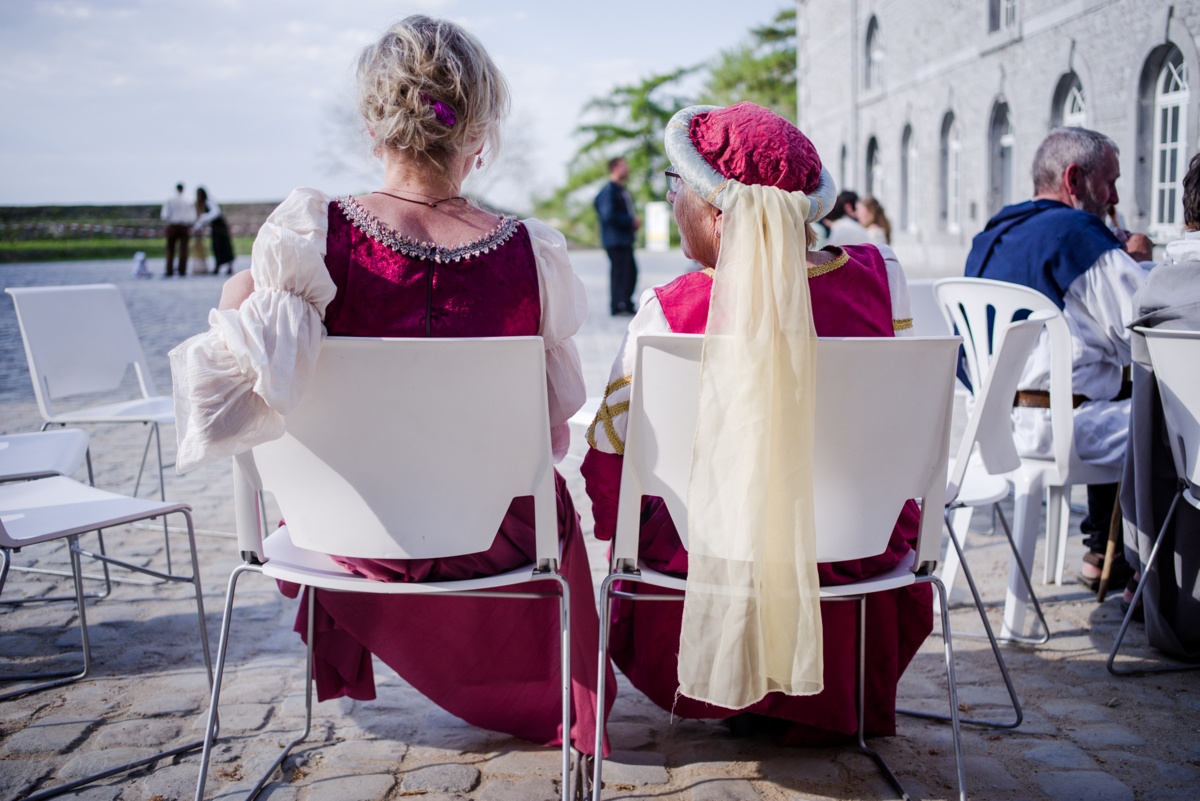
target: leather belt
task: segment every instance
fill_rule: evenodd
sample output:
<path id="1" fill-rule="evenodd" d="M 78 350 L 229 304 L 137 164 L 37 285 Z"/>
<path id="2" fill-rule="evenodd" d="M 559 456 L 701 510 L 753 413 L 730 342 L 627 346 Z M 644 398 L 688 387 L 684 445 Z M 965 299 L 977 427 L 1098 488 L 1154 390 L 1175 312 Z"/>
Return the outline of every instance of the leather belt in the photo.
<path id="1" fill-rule="evenodd" d="M 1050 408 L 1050 392 L 1042 390 L 1017 391 L 1012 405 L 1017 408 Z M 1112 401 L 1118 401 L 1127 399 L 1131 397 L 1132 384 L 1128 381 L 1123 381 L 1119 393 Z M 1073 408 L 1078 408 L 1084 403 L 1092 399 L 1076 393 L 1073 397 Z"/>

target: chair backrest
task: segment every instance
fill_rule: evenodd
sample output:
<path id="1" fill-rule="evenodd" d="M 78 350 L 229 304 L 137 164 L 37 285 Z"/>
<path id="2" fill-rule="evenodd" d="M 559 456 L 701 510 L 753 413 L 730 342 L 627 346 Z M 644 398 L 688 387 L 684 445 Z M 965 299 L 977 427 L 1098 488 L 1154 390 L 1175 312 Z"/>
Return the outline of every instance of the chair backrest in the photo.
<path id="1" fill-rule="evenodd" d="M 1060 470 L 1065 470 L 1073 463 L 1078 462 L 1074 442 L 1073 363 L 1070 330 L 1062 313 L 1048 297 L 1033 289 L 1013 283 L 980 278 L 948 278 L 936 282 L 935 291 L 949 323 L 963 338 L 968 375 L 973 387 L 981 387 L 1006 331 L 1013 322 L 1037 311 L 1046 311 L 1051 315 L 1043 320 L 1051 350 L 1050 393 L 1050 409 L 1054 458 Z"/>
<path id="2" fill-rule="evenodd" d="M 41 414 L 46 420 L 53 417 L 52 401 L 85 393 L 114 392 L 125 382 L 130 366 L 134 368 L 143 398 L 156 395 L 148 365 L 122 296 L 116 286 L 109 284 L 10 288 L 5 291 L 13 298 L 35 393 Z"/>
<path id="3" fill-rule="evenodd" d="M 974 404 L 963 434 L 946 489 L 945 503 L 949 504 L 955 500 L 961 487 L 972 452 L 977 448 L 986 471 L 993 476 L 1017 470 L 1020 464 L 1011 429 L 1011 413 L 1013 400 L 1021 374 L 1045 324 L 1054 315 L 1041 309 L 1025 320 L 1013 323 L 1004 330 L 982 383 L 974 397 Z"/>
<path id="4" fill-rule="evenodd" d="M 945 486 L 953 396 L 955 358 L 962 339 L 956 337 L 933 338 L 823 339 L 818 340 L 817 407 L 814 460 L 818 561 L 827 562 L 871 556 L 884 552 L 903 503 L 914 496 L 936 503 L 935 511 L 922 517 L 917 563 L 937 564 L 942 534 L 942 499 Z M 641 496 L 662 496 L 683 541 L 687 543 L 687 491 L 696 421 L 702 335 L 646 335 L 638 337 L 613 559 L 636 561 Z"/>
<path id="5" fill-rule="evenodd" d="M 1134 329 L 1145 336 L 1160 392 L 1165 421 L 1177 475 L 1186 479 L 1193 489 L 1200 487 L 1200 368 L 1200 331 L 1171 330 L 1139 327 Z"/>
<path id="6" fill-rule="evenodd" d="M 952 335 L 953 331 L 946 320 L 940 304 L 937 299 L 934 288 L 937 279 L 914 279 L 907 282 L 913 326 L 912 331 L 914 336 L 943 336 Z"/>
<path id="7" fill-rule="evenodd" d="M 490 547 L 513 497 L 534 496 L 537 560 L 558 558 L 554 478 L 549 429 L 543 340 L 539 337 L 460 339 L 383 339 L 330 337 L 324 341 L 313 380 L 297 407 L 285 417 L 286 435 L 235 459 L 238 475 L 254 489 L 273 493 L 296 545 L 314 551 L 362 558 L 433 558 L 480 552 Z M 262 556 L 260 527 L 254 522 L 253 495 L 236 487 L 240 549 Z"/>

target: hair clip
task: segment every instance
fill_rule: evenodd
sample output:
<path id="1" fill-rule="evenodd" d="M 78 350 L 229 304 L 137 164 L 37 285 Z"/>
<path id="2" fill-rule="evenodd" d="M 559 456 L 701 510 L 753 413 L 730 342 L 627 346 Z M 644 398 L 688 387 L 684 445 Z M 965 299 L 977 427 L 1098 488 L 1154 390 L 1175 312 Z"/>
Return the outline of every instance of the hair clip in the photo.
<path id="1" fill-rule="evenodd" d="M 425 102 L 431 106 L 436 117 L 444 124 L 448 127 L 453 127 L 456 122 L 456 116 L 453 110 L 446 104 L 441 101 L 436 101 L 426 94 L 421 92 L 420 96 Z"/>

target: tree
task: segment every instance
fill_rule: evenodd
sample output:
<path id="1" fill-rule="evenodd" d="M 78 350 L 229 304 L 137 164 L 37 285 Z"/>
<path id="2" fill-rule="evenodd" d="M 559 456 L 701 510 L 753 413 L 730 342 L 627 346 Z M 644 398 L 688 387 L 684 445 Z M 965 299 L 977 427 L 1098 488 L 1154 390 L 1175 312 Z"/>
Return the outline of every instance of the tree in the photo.
<path id="1" fill-rule="evenodd" d="M 771 23 L 751 30 L 751 40 L 746 44 L 722 53 L 711 68 L 702 97 L 702 102 L 722 106 L 748 100 L 770 109 L 795 123 L 797 93 L 796 10 L 794 6 L 780 11 Z"/>
<path id="2" fill-rule="evenodd" d="M 663 144 L 663 131 L 674 112 L 693 103 L 694 99 L 678 92 L 678 83 L 686 76 L 695 72 L 699 67 L 686 67 L 647 78 L 637 83 L 615 87 L 609 95 L 592 99 L 583 108 L 584 121 L 575 130 L 584 140 L 568 167 L 567 183 L 549 196 L 536 202 L 535 213 L 558 227 L 571 239 L 593 245 L 599 240 L 592 198 L 608 175 L 607 163 L 611 158 L 624 157 L 630 166 L 630 175 L 627 186 L 637 205 L 664 198 L 666 189 L 663 172 L 668 165 Z"/>

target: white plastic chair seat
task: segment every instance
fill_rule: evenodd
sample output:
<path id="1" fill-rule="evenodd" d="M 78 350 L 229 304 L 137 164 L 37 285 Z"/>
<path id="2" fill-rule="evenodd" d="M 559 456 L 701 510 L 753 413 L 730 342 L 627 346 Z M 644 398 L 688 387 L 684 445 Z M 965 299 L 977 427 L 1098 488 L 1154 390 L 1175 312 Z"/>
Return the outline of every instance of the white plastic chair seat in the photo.
<path id="1" fill-rule="evenodd" d="M 159 425 L 173 425 L 175 421 L 174 414 L 173 399 L 168 396 L 154 396 L 149 398 L 143 398 L 94 406 L 83 409 L 64 412 L 57 412 L 46 420 L 50 423 L 59 424 L 82 423 L 117 423 L 140 422 L 155 423 Z"/>
<path id="2" fill-rule="evenodd" d="M 973 458 L 969 464 L 957 494 L 956 503 L 969 507 L 989 506 L 1003 500 L 1009 495 L 1010 487 L 1008 480 L 1002 475 L 989 475 L 984 471 L 982 463 Z M 953 472 L 953 463 L 949 469 Z"/>
<path id="3" fill-rule="evenodd" d="M 262 567 L 263 574 L 269 577 L 305 586 L 318 586 L 326 590 L 381 594 L 421 594 L 486 590 L 504 587 L 530 580 L 534 568 L 533 564 L 500 574 L 468 580 L 440 582 L 383 582 L 354 575 L 333 561 L 328 554 L 301 548 L 294 544 L 286 526 L 281 526 L 264 540 L 263 547 L 267 558 Z"/>
<path id="4" fill-rule="evenodd" d="M 152 501 L 111 493 L 59 475 L 30 482 L 0 485 L 0 517 L 7 537 L 0 536 L 0 546 L 14 548 L 85 533 L 101 528 L 123 524 L 189 509 L 187 504 Z"/>
<path id="5" fill-rule="evenodd" d="M 65 429 L 23 434 L 0 436 L 0 481 L 18 481 L 60 475 L 69 476 L 79 469 L 86 457 L 90 438 L 85 432 L 75 429 Z"/>

